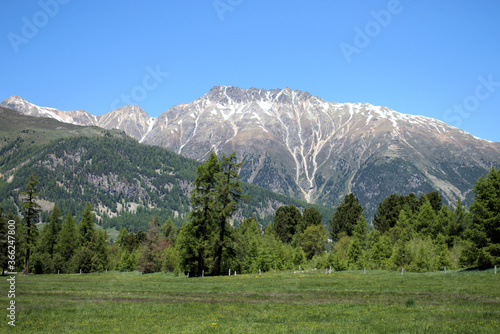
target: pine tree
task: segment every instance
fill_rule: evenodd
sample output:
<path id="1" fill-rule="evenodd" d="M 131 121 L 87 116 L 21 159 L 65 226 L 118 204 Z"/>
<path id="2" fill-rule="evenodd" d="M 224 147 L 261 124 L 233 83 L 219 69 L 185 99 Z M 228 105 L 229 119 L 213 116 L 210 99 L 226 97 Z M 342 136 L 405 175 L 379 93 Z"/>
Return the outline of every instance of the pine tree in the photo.
<path id="1" fill-rule="evenodd" d="M 279 239 L 284 243 L 290 243 L 292 240 L 294 235 L 299 232 L 302 216 L 300 212 L 293 204 L 289 206 L 280 206 L 276 211 L 274 219 L 274 229 Z"/>
<path id="2" fill-rule="evenodd" d="M 374 227 L 379 230 L 383 234 L 391 228 L 395 226 L 400 212 L 402 208 L 404 199 L 396 194 L 392 194 L 386 198 L 378 204 L 378 209 L 374 216 L 373 223 Z"/>
<path id="3" fill-rule="evenodd" d="M 304 232 L 309 226 L 314 226 L 323 224 L 322 223 L 322 215 L 315 207 L 311 207 L 305 209 L 300 223 L 299 230 L 300 233 Z"/>
<path id="4" fill-rule="evenodd" d="M 36 187 L 38 183 L 37 179 L 34 175 L 30 175 L 28 183 L 26 186 L 26 191 L 21 193 L 23 197 L 23 205 L 26 237 L 26 245 L 25 266 L 24 273 L 25 275 L 29 274 L 29 263 L 31 252 L 35 246 L 37 234 L 36 225 L 38 221 L 38 214 L 40 210 L 40 206 L 36 202 L 36 200 L 40 195 Z"/>
<path id="5" fill-rule="evenodd" d="M 364 210 L 364 208 L 358 203 L 358 199 L 351 193 L 346 195 L 343 201 L 337 208 L 332 219 L 330 220 L 331 232 L 330 230 L 331 235 L 334 240 L 338 240 L 341 234 L 345 234 L 352 237 L 356 224 L 360 218 Z"/>

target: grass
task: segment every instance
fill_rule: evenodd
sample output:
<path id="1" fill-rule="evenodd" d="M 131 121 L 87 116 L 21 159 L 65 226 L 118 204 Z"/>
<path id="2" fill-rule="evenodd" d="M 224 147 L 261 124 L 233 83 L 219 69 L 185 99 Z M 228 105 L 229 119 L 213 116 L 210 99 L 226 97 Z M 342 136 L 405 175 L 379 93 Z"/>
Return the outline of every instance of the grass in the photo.
<path id="1" fill-rule="evenodd" d="M 172 275 L 110 272 L 106 274 L 41 275 L 17 276 L 16 287 L 16 327 L 7 326 L 6 314 L 8 303 L 6 278 L 1 279 L 0 307 L 2 311 L 0 332 L 39 333 L 284 333 L 440 333 L 446 332 L 487 333 L 500 333 L 500 277 L 490 270 L 469 272 L 462 271 L 418 274 L 380 271 L 350 271 L 327 274 L 323 271 L 304 273 L 268 273 L 261 275 L 242 275 L 227 277 L 186 278 Z"/>

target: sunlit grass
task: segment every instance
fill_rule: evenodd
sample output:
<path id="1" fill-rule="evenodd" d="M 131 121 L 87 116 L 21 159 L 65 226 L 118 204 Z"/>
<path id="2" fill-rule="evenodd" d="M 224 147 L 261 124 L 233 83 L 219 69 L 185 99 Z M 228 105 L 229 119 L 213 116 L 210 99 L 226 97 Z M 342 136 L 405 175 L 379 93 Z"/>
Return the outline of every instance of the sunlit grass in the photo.
<path id="1" fill-rule="evenodd" d="M 491 271 L 434 273 L 421 274 L 373 271 L 364 275 L 362 271 L 336 272 L 328 275 L 319 270 L 306 273 L 273 273 L 217 277 L 189 278 L 163 273 L 143 275 L 137 272 L 123 273 L 111 272 L 107 274 L 43 275 L 17 276 L 16 289 L 16 328 L 7 325 L 6 308 L 9 300 L 5 292 L 0 297 L 2 312 L 2 331 L 29 333 L 204 333 L 347 333 L 360 332 L 425 333 L 459 332 L 500 333 L 500 278 Z M 2 278 L 0 286 L 4 292 L 7 287 L 6 280 Z"/>

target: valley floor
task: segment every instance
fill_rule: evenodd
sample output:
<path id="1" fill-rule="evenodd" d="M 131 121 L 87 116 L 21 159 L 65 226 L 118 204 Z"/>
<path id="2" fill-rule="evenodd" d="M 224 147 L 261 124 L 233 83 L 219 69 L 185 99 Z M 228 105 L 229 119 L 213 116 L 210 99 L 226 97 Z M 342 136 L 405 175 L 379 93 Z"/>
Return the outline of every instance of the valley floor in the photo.
<path id="1" fill-rule="evenodd" d="M 15 298 L 16 312 L 15 327 L 8 325 L 6 316 L 9 303 L 7 275 L 0 278 L 1 333 L 244 333 L 442 333 L 446 332 L 487 333 L 500 333 L 500 275 L 495 275 L 492 270 L 425 273 L 406 273 L 382 271 L 352 271 L 327 273 L 318 270 L 298 273 L 285 272 L 217 277 L 191 278 L 179 277 L 170 273 L 141 275 L 137 272 L 124 273 L 114 272 L 97 274 L 45 275 L 17 275 Z"/>

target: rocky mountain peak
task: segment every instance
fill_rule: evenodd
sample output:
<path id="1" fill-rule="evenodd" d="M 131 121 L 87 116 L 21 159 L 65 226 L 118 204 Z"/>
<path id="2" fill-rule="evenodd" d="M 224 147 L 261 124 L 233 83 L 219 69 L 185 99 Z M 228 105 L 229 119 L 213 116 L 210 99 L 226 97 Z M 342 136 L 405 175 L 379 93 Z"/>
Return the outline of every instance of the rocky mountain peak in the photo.
<path id="1" fill-rule="evenodd" d="M 84 112 L 61 112 L 55 109 L 38 107 L 14 96 L 4 101 L 1 105 L 35 116 L 56 118 L 68 123 L 83 125 L 96 125 L 107 129 L 119 128 L 142 143 L 161 146 L 187 157 L 203 160 L 212 152 L 221 153 L 238 152 L 239 158 L 245 162 L 241 174 L 241 179 L 279 193 L 331 206 L 340 201 L 346 193 L 353 192 L 365 206 L 368 214 L 374 212 L 376 204 L 392 193 L 406 194 L 412 192 L 418 195 L 436 189 L 441 191 L 446 201 L 453 202 L 458 198 L 465 200 L 472 195 L 473 181 L 491 167 L 500 165 L 500 143 L 487 142 L 432 118 L 399 113 L 387 107 L 376 106 L 366 103 L 338 103 L 328 102 L 307 92 L 286 88 L 270 90 L 219 85 L 192 102 L 176 105 L 154 119 L 138 106 L 128 105 L 97 117 Z"/>
<path id="2" fill-rule="evenodd" d="M 218 85 L 213 87 L 209 92 L 202 97 L 210 101 L 219 103 L 224 105 L 228 105 L 238 103 L 265 102 L 271 102 L 292 104 L 295 101 L 304 101 L 313 97 L 310 93 L 297 90 L 293 90 L 288 87 L 281 89 L 270 89 L 270 90 L 254 88 L 243 89 L 238 87 Z"/>

